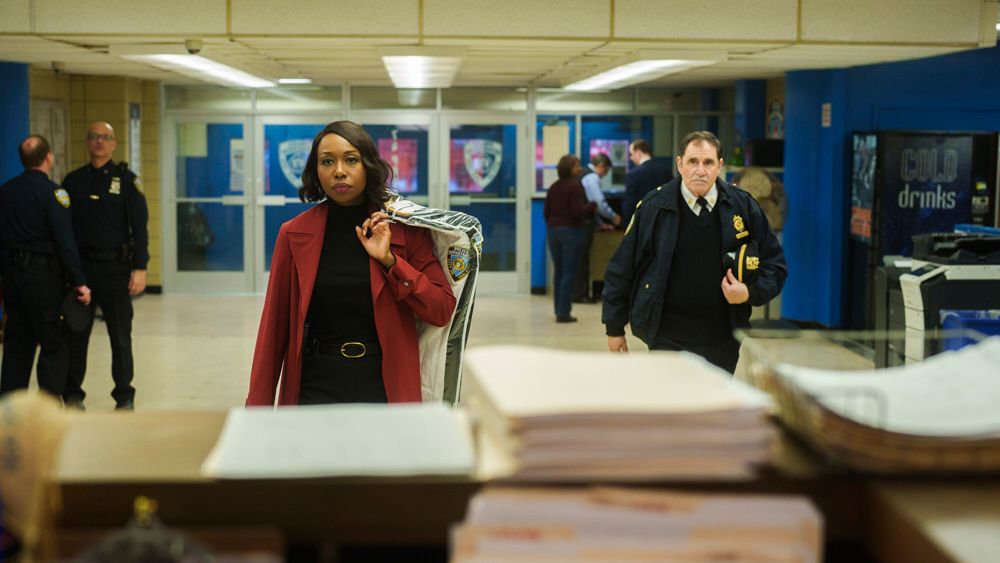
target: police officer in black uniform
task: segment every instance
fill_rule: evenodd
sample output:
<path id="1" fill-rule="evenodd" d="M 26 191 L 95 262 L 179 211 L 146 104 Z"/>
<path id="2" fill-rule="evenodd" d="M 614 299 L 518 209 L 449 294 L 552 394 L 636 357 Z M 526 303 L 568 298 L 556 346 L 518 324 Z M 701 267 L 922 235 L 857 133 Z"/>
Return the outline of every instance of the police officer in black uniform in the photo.
<path id="1" fill-rule="evenodd" d="M 86 284 L 71 224 L 70 199 L 66 191 L 50 180 L 49 175 L 55 161 L 49 143 L 41 136 L 33 135 L 26 138 L 19 146 L 20 159 L 26 171 L 0 186 L 0 269 L 2 273 L 7 321 L 0 374 L 0 395 L 28 387 L 36 346 L 41 347 L 37 368 L 39 387 L 58 397 L 62 395 L 66 381 L 68 352 L 68 330 L 61 321 L 60 309 L 68 288 L 67 280 L 76 290 L 80 301 L 88 305 L 91 291 Z"/>
<path id="2" fill-rule="evenodd" d="M 97 121 L 88 127 L 87 142 L 90 163 L 69 173 L 63 183 L 73 202 L 73 223 L 85 273 L 92 289 L 94 300 L 102 308 L 112 346 L 112 375 L 115 385 L 112 395 L 119 410 L 133 410 L 135 390 L 132 383 L 134 373 L 131 337 L 133 311 L 131 297 L 145 290 L 148 258 L 147 205 L 137 176 L 122 163 L 114 163 L 112 156 L 117 144 L 111 124 Z M 85 376 L 91 325 L 85 331 L 71 336 L 69 377 L 63 396 L 68 407 L 82 408 L 85 395 L 82 385 Z"/>

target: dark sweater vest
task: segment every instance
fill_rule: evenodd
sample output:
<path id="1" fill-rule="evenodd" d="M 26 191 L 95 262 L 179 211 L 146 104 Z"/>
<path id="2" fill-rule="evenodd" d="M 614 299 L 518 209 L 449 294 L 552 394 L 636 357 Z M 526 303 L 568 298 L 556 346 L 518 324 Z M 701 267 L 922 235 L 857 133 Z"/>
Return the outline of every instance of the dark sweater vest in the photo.
<path id="1" fill-rule="evenodd" d="M 721 227 L 718 204 L 709 212 L 696 216 L 682 198 L 679 204 L 679 216 L 678 233 L 665 292 L 659 336 L 683 343 L 714 343 L 731 338 L 731 330 L 728 307 L 721 289 L 721 282 L 725 272 L 722 263 L 722 244 Z"/>

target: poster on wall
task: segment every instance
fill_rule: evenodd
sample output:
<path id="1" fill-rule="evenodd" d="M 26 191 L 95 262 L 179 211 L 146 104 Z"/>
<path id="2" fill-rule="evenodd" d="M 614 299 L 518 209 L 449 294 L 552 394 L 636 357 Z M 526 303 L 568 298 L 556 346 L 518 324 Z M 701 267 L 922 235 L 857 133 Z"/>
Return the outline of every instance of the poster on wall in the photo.
<path id="1" fill-rule="evenodd" d="M 139 103 L 129 103 L 128 162 L 129 167 L 137 176 L 141 176 L 141 112 Z"/>
<path id="2" fill-rule="evenodd" d="M 474 193 L 483 192 L 496 177 L 500 171 L 503 160 L 503 144 L 498 141 L 486 139 L 452 139 L 450 143 L 450 158 L 449 191 L 453 193 Z"/>
<path id="3" fill-rule="evenodd" d="M 851 237 L 862 242 L 870 243 L 872 232 L 872 217 L 876 161 L 876 147 L 877 137 L 873 134 L 854 134 L 853 140 L 852 192 L 851 203 L 850 233 Z"/>
<path id="4" fill-rule="evenodd" d="M 881 194 L 881 255 L 910 255 L 912 251 L 912 236 L 921 233 L 952 231 L 955 224 L 968 221 L 971 211 L 971 189 L 973 137 L 957 135 L 899 135 L 885 134 L 882 139 L 884 189 Z"/>
<path id="5" fill-rule="evenodd" d="M 594 139 L 590 141 L 589 156 L 591 158 L 601 153 L 605 154 L 610 158 L 613 167 L 625 167 L 628 159 L 628 149 L 629 141 L 616 139 Z"/>
<path id="6" fill-rule="evenodd" d="M 400 193 L 415 193 L 418 188 L 418 140 L 411 138 L 398 138 L 398 130 L 392 129 L 392 137 L 378 139 L 378 149 L 381 157 L 389 163 L 393 171 L 393 178 L 392 187 Z"/>

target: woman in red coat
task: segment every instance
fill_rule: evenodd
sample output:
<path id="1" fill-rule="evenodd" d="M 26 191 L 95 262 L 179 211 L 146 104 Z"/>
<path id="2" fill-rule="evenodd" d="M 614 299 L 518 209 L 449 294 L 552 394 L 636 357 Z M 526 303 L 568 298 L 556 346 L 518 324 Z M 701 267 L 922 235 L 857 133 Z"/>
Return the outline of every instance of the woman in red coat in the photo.
<path id="1" fill-rule="evenodd" d="M 315 138 L 301 179 L 300 200 L 320 203 L 282 225 L 278 235 L 253 360 L 247 405 L 274 405 L 276 393 L 279 405 L 355 402 L 416 402 L 421 400 L 420 368 L 416 318 L 440 327 L 450 322 L 456 302 L 438 259 L 434 255 L 429 231 L 393 223 L 381 209 L 389 196 L 391 168 L 379 155 L 371 136 L 358 124 L 347 121 L 330 122 Z"/>

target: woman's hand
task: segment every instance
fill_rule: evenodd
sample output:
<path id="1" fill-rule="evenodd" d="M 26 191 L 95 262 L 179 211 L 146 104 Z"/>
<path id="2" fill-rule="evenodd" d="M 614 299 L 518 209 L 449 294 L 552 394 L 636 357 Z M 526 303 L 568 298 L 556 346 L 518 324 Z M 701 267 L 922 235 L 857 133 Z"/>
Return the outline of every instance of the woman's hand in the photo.
<path id="1" fill-rule="evenodd" d="M 359 241 L 370 256 L 376 260 L 387 270 L 396 264 L 396 258 L 390 251 L 391 233 L 389 226 L 390 219 L 388 215 L 381 211 L 376 211 L 368 218 L 364 222 L 360 227 L 356 227 L 356 233 Z"/>

